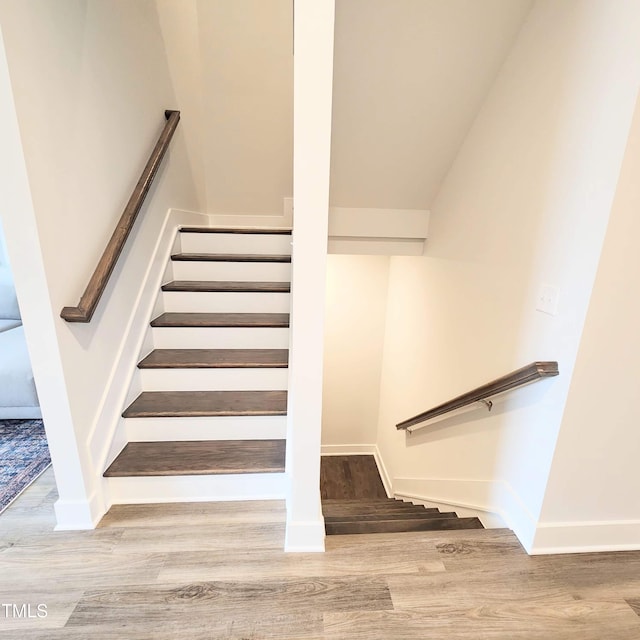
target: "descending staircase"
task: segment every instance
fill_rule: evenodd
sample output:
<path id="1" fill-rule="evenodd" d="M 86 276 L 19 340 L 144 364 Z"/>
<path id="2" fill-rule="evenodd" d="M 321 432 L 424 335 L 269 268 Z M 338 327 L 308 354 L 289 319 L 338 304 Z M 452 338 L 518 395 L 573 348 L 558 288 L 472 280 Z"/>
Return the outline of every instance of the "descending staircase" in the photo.
<path id="1" fill-rule="evenodd" d="M 393 499 L 385 499 L 369 500 L 362 499 L 358 500 L 323 500 L 322 504 L 325 521 L 326 535 L 377 533 L 392 533 L 462 529 L 480 529 L 485 528 L 477 517 L 459 518 L 455 512 L 441 512 L 436 508 L 427 508 Z"/>
<path id="2" fill-rule="evenodd" d="M 455 512 L 441 512 L 436 508 L 427 508 L 387 497 L 374 457 L 370 455 L 347 455 L 345 456 L 323 456 L 321 463 L 321 488 L 322 506 L 325 522 L 325 530 L 328 535 L 374 533 L 394 533 L 459 529 L 473 529 L 484 528 L 479 519 L 475 517 L 459 518 Z"/>
<path id="3" fill-rule="evenodd" d="M 219 499 L 283 497 L 286 423 L 291 231 L 287 229 L 234 229 L 182 228 L 179 233 L 145 343 L 133 388 L 140 391 L 124 410 L 119 439 L 127 443 L 104 472 L 116 501 L 146 501 L 168 499 Z"/>

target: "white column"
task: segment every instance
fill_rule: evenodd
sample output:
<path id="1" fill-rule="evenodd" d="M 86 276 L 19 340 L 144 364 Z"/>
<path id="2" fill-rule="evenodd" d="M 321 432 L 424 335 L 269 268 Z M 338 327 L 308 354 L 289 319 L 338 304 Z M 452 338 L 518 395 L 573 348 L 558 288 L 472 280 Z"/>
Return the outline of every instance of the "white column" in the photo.
<path id="1" fill-rule="evenodd" d="M 294 117 L 294 214 L 289 394 L 287 440 L 287 472 L 291 484 L 287 502 L 287 519 L 285 551 L 324 551 L 324 521 L 322 515 L 319 491 L 321 436 L 323 344 L 329 193 L 333 60 L 334 16 L 335 0 L 295 0 Z"/>

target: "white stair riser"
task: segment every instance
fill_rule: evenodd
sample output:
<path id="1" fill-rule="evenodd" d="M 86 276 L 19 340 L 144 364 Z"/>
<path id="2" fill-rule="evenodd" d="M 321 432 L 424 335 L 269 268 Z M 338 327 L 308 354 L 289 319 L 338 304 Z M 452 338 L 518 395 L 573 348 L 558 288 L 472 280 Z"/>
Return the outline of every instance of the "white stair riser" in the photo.
<path id="1" fill-rule="evenodd" d="M 270 474 L 240 474 L 218 475 L 137 477 L 107 478 L 108 493 L 111 504 L 122 504 L 184 502 L 245 500 L 285 499 L 287 490 L 287 476 L 283 473 L 274 473 Z"/>
<path id="2" fill-rule="evenodd" d="M 202 369 L 140 369 L 140 373 L 143 391 L 179 391 L 242 390 L 252 391 L 265 390 L 287 390 L 288 368 L 234 368 Z"/>
<path id="3" fill-rule="evenodd" d="M 272 254 L 291 255 L 291 235 L 249 234 L 189 233 L 180 233 L 180 239 L 182 252 L 189 253 L 213 253 L 262 254 Z"/>
<path id="4" fill-rule="evenodd" d="M 245 440 L 284 439 L 286 435 L 286 416 L 222 416 L 224 417 L 152 418 L 128 418 L 124 419 L 128 441 L 171 441 L 216 440 Z"/>
<path id="5" fill-rule="evenodd" d="M 230 292 L 174 292 L 164 291 L 163 295 L 164 309 L 168 312 L 220 312 L 273 313 L 288 313 L 290 308 L 290 299 L 289 293 L 262 293 Z"/>
<path id="6" fill-rule="evenodd" d="M 291 263 L 276 263 L 226 262 L 186 261 L 172 261 L 174 280 L 194 280 L 233 281 L 257 281 L 290 282 L 291 274 Z"/>
<path id="7" fill-rule="evenodd" d="M 264 348 L 285 349 L 289 347 L 289 328 L 269 328 L 265 327 L 251 328 L 238 328 L 234 327 L 224 328 L 176 327 L 156 327 L 152 328 L 154 348 L 159 349 L 205 349 L 209 348 L 244 349 L 257 349 Z"/>

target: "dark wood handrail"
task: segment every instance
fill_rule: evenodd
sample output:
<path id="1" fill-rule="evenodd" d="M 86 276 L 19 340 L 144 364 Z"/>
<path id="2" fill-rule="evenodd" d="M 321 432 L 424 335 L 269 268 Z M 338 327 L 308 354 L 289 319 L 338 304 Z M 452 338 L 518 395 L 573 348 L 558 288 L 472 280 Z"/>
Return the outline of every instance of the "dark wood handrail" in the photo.
<path id="1" fill-rule="evenodd" d="M 77 306 L 73 307 L 64 307 L 60 314 L 63 319 L 69 322 L 90 322 L 115 266 L 161 163 L 180 119 L 180 112 L 175 110 L 167 110 L 164 115 L 167 121 L 113 233 Z"/>
<path id="2" fill-rule="evenodd" d="M 407 429 L 420 423 L 475 403 L 485 401 L 494 396 L 541 379 L 559 375 L 558 363 L 554 361 L 537 361 L 468 392 L 435 407 L 397 424 L 397 429 Z"/>

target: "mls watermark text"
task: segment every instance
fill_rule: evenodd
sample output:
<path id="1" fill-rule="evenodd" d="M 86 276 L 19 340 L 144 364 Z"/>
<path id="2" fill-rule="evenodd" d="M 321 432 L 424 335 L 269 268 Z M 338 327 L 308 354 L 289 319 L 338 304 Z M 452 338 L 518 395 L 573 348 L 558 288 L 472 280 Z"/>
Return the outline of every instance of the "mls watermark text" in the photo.
<path id="1" fill-rule="evenodd" d="M 17 619 L 23 619 L 46 618 L 48 613 L 46 604 L 14 603 L 0 603 L 0 618 Z"/>

